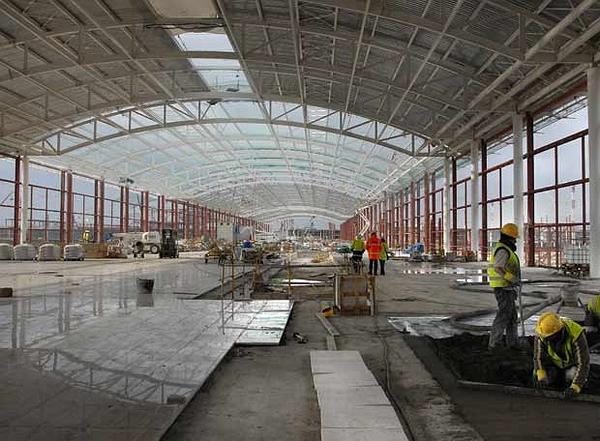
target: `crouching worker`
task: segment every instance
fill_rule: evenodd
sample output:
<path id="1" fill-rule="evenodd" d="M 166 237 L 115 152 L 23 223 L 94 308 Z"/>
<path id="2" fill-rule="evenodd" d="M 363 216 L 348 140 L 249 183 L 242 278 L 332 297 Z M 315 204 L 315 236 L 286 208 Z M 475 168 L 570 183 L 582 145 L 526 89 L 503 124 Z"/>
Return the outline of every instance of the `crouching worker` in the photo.
<path id="1" fill-rule="evenodd" d="M 579 394 L 587 382 L 590 368 L 590 359 L 587 341 L 584 330 L 581 326 L 569 319 L 561 319 L 556 313 L 546 312 L 541 315 L 535 329 L 537 336 L 534 341 L 534 373 L 537 386 L 542 388 L 549 387 L 565 387 L 564 398 L 570 398 Z"/>

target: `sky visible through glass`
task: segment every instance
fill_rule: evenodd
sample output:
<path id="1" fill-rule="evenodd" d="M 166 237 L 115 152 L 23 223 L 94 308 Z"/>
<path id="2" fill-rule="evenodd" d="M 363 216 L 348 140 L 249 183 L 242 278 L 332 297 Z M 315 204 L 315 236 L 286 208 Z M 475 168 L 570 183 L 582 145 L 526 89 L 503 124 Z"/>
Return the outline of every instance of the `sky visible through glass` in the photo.
<path id="1" fill-rule="evenodd" d="M 587 109 L 583 108 L 567 118 L 562 119 L 535 133 L 535 147 L 537 148 L 576 132 L 587 129 Z M 566 145 L 559 148 L 558 177 L 559 183 L 579 179 L 582 159 L 578 145 L 572 145 Z M 582 193 L 580 187 L 559 190 L 559 222 L 581 222 Z M 536 155 L 535 170 L 535 187 L 554 185 L 554 155 L 552 150 Z M 554 222 L 554 192 L 544 192 L 536 195 L 536 222 Z M 34 166 L 31 172 L 31 184 L 55 188 L 59 188 L 58 173 Z M 488 164 L 492 166 L 502 163 L 512 158 L 512 145 L 510 139 L 507 143 L 489 155 Z M 512 166 L 503 168 L 502 195 L 512 194 Z M 0 204 L 11 205 L 13 196 L 13 187 L 1 181 L 0 186 Z M 0 177 L 9 181 L 14 178 L 14 170 L 11 162 L 0 159 Z M 488 180 L 488 198 L 498 197 L 497 175 L 490 174 Z M 490 207 L 488 215 L 490 228 L 498 222 L 499 206 L 495 205 Z M 5 225 L 7 220 L 13 217 L 12 210 L 0 207 L 0 224 Z M 311 223 L 311 217 L 297 217 L 294 223 L 295 228 L 304 228 Z M 504 221 L 512 217 L 512 202 L 508 201 L 502 205 Z M 315 228 L 328 228 L 328 221 L 318 218 L 314 220 Z M 466 163 L 458 171 L 459 178 L 468 176 L 470 166 Z M 43 198 L 43 194 L 34 192 L 33 204 L 42 204 L 37 199 Z M 276 222 L 273 226 L 278 230 L 280 223 Z"/>

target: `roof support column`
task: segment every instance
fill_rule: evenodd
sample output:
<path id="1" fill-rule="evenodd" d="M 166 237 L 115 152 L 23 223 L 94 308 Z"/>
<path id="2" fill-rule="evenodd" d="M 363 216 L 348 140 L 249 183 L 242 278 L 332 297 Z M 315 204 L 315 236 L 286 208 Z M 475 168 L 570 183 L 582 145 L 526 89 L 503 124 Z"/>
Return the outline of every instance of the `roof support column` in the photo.
<path id="1" fill-rule="evenodd" d="M 20 207 L 21 165 L 21 157 L 17 157 L 15 161 L 15 179 L 13 192 L 14 196 L 13 217 L 13 245 L 19 244 L 20 240 Z"/>
<path id="2" fill-rule="evenodd" d="M 426 251 L 430 253 L 432 250 L 431 240 L 430 217 L 430 175 L 427 173 L 425 173 L 423 178 L 424 182 L 423 189 L 424 187 L 424 198 L 423 196 L 424 206 L 423 220 L 424 236 L 422 242 L 424 243 Z"/>
<path id="3" fill-rule="evenodd" d="M 523 115 L 517 113 L 512 114 L 513 138 L 513 188 L 514 196 L 513 203 L 514 223 L 517 225 L 520 237 L 517 243 L 517 248 L 516 253 L 521 261 L 525 263 L 524 256 L 524 209 L 523 186 Z"/>
<path id="4" fill-rule="evenodd" d="M 29 159 L 27 156 L 23 156 L 21 160 L 21 174 L 22 190 L 21 207 L 20 220 L 21 224 L 20 231 L 20 243 L 23 244 L 27 243 L 29 227 L 30 192 L 29 183 Z"/>
<path id="5" fill-rule="evenodd" d="M 535 205 L 534 196 L 535 184 L 534 175 L 535 171 L 534 164 L 534 120 L 532 114 L 528 112 L 526 116 L 527 146 L 527 193 L 528 197 L 527 204 L 527 266 L 535 266 Z"/>
<path id="6" fill-rule="evenodd" d="M 480 241 L 479 234 L 480 229 L 479 206 L 479 172 L 478 168 L 479 158 L 479 140 L 472 140 L 471 145 L 471 224 L 471 250 L 474 254 L 476 260 L 479 260 Z"/>
<path id="7" fill-rule="evenodd" d="M 482 171 L 481 182 L 481 234 L 480 244 L 481 248 L 481 260 L 487 260 L 488 256 L 488 227 L 487 184 L 487 144 L 485 140 L 481 138 L 481 167 Z"/>
<path id="8" fill-rule="evenodd" d="M 410 246 L 416 243 L 418 239 L 417 228 L 418 227 L 416 217 L 416 210 L 415 185 L 414 181 L 411 181 L 410 186 L 410 210 L 409 217 L 410 227 L 409 225 L 410 233 Z"/>
<path id="9" fill-rule="evenodd" d="M 459 250 L 458 249 L 458 219 L 457 215 L 458 211 L 457 208 L 458 204 L 457 193 L 457 162 L 456 158 L 452 158 L 451 164 L 452 176 L 452 182 L 451 223 L 450 247 L 453 251 L 453 252 L 458 254 Z M 466 242 L 462 251 L 464 252 L 466 249 Z"/>
<path id="10" fill-rule="evenodd" d="M 399 193 L 399 245 L 401 249 L 406 249 L 405 233 L 406 235 L 405 228 L 405 202 L 404 189 L 401 189 Z"/>
<path id="11" fill-rule="evenodd" d="M 590 257 L 590 277 L 595 278 L 600 277 L 600 201 L 597 196 L 600 194 L 600 67 L 593 66 L 587 71 L 588 99 L 589 152 L 589 179 L 590 205 L 589 209 L 590 223 L 589 239 Z"/>
<path id="12" fill-rule="evenodd" d="M 450 193 L 451 171 L 451 158 L 446 157 L 444 161 L 444 173 L 443 196 L 443 233 L 444 253 L 450 253 L 450 225 L 451 221 L 450 216 Z"/>

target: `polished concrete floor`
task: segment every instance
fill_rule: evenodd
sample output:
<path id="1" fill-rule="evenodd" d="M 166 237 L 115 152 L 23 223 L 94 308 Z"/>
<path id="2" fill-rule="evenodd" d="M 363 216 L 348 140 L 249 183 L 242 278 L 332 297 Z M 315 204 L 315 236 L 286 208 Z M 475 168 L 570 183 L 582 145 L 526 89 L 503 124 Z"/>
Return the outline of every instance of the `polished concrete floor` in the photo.
<path id="1" fill-rule="evenodd" d="M 219 268 L 194 257 L 170 261 L 142 260 L 67 262 L 0 262 L 0 286 L 15 287 L 14 298 L 0 300 L 0 360 L 2 371 L 0 402 L 0 439 L 17 440 L 53 440 L 82 439 L 150 440 L 159 438 L 239 338 L 260 342 L 261 330 L 264 324 L 273 324 L 272 315 L 277 313 L 276 326 L 285 327 L 290 308 L 290 302 L 191 300 L 221 285 Z M 151 278 L 155 280 L 154 294 L 141 294 L 136 287 L 136 278 Z"/>

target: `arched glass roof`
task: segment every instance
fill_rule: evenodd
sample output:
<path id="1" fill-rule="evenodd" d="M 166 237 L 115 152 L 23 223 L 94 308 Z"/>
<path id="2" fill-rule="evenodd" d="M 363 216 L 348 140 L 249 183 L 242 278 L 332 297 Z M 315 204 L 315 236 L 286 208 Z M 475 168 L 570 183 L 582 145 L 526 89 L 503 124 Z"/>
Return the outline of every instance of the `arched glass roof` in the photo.
<path id="1" fill-rule="evenodd" d="M 547 112 L 585 88 L 585 70 L 597 59 L 600 16 L 596 1 L 440 0 L 379 2 L 367 0 L 311 0 L 283 2 L 279 0 L 148 0 L 140 1 L 103 0 L 53 1 L 0 0 L 0 153 L 42 155 L 52 164 L 111 178 L 130 176 L 141 186 L 176 197 L 189 198 L 249 215 L 277 218 L 282 213 L 321 213 L 334 220 L 352 214 L 355 208 L 438 165 L 443 155 L 462 156 L 475 139 L 491 139 L 509 130 L 513 112 Z"/>
<path id="2" fill-rule="evenodd" d="M 68 167 L 113 180 L 129 178 L 141 187 L 175 197 L 198 202 L 244 215 L 269 220 L 288 215 L 309 215 L 317 213 L 324 218 L 340 222 L 352 214 L 357 207 L 380 196 L 383 192 L 393 190 L 409 179 L 418 160 L 407 154 L 414 148 L 422 146 L 427 141 L 397 130 L 388 132 L 384 147 L 375 140 L 376 123 L 354 115 L 340 116 L 339 112 L 310 106 L 305 109 L 309 120 L 305 121 L 302 107 L 291 103 L 269 102 L 269 118 L 263 118 L 258 103 L 249 101 L 189 102 L 147 105 L 144 109 L 125 109 L 72 125 L 68 130 L 42 141 L 48 145 L 60 145 L 62 156 L 42 158 L 42 162 L 57 166 Z M 191 118 L 190 114 L 202 117 Z"/>

